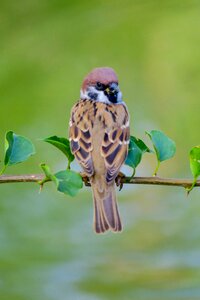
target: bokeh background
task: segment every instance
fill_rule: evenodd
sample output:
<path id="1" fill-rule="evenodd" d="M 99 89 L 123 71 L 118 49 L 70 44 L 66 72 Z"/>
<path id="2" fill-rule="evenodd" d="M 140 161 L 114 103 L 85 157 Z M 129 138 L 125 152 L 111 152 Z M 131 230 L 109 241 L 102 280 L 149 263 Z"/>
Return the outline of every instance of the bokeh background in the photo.
<path id="1" fill-rule="evenodd" d="M 24 164 L 8 168 L 7 174 L 40 173 L 39 163 L 46 162 L 55 171 L 63 169 L 67 166 L 64 156 L 51 146 L 40 141 L 41 138 L 53 135 L 66 136 L 67 132 L 70 110 L 73 104 L 79 97 L 79 91 L 82 79 L 93 68 L 99 66 L 112 66 L 118 74 L 122 91 L 131 116 L 131 133 L 147 141 L 145 130 L 158 129 L 163 131 L 177 142 L 177 153 L 173 159 L 161 165 L 159 175 L 165 177 L 190 177 L 188 154 L 190 149 L 200 143 L 199 125 L 200 104 L 200 2 L 193 0 L 145 0 L 73 1 L 49 0 L 34 0 L 6 1 L 0 0 L 0 155 L 2 161 L 4 150 L 4 135 L 7 130 L 12 130 L 31 139 L 36 146 L 37 154 Z M 198 189 L 193 190 L 189 198 L 182 188 L 152 186 L 126 186 L 118 195 L 119 204 L 124 225 L 123 234 L 107 234 L 99 237 L 93 233 L 92 226 L 93 209 L 90 190 L 85 188 L 74 198 L 70 198 L 57 192 L 52 184 L 47 184 L 40 195 L 37 184 L 24 184 L 0 185 L 0 300 L 60 300 L 71 299 L 86 300 L 121 299 L 155 300 L 200 299 L 200 195 Z M 151 176 L 156 164 L 155 157 L 147 153 L 137 171 L 138 176 Z"/>

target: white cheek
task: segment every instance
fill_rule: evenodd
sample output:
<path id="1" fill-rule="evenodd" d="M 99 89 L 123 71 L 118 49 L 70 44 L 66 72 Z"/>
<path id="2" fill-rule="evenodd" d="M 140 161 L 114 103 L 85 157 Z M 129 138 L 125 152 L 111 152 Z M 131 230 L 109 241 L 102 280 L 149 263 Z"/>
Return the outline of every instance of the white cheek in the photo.
<path id="1" fill-rule="evenodd" d="M 108 98 L 104 93 L 103 91 L 100 91 L 95 88 L 95 87 L 92 86 L 88 88 L 88 90 L 83 91 L 81 88 L 80 95 L 81 99 L 89 99 L 87 100 L 91 99 L 89 95 L 88 94 L 92 92 L 93 93 L 97 94 L 97 98 L 96 101 L 108 104 L 112 104 L 112 102 L 110 102 Z M 118 93 L 117 102 L 117 103 L 114 104 L 123 103 L 122 96 L 122 94 L 120 90 Z"/>
<path id="2" fill-rule="evenodd" d="M 97 95 L 97 100 L 96 101 L 109 104 L 110 102 L 107 97 L 104 93 L 103 91 L 97 91 L 98 97 Z"/>
<path id="3" fill-rule="evenodd" d="M 95 87 L 92 86 L 87 89 L 89 90 L 83 91 L 81 88 L 80 95 L 81 99 L 89 99 L 87 100 L 91 99 L 89 95 L 87 94 L 92 93 L 93 93 L 97 94 L 97 98 L 96 100 L 97 102 L 101 102 L 109 104 L 110 102 L 107 97 L 104 93 L 103 91 L 100 91 L 95 88 Z"/>
<path id="4" fill-rule="evenodd" d="M 83 91 L 81 88 L 80 93 L 80 98 L 83 99 L 88 99 L 88 96 L 86 91 Z"/>

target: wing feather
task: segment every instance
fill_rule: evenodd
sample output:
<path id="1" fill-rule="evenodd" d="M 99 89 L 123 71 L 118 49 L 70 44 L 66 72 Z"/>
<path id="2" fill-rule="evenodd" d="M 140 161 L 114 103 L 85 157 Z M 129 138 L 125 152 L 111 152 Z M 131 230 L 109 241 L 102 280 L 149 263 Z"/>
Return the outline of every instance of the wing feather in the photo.
<path id="1" fill-rule="evenodd" d="M 79 120 L 75 119 L 74 116 L 74 111 L 72 108 L 72 112 L 70 122 L 69 136 L 72 153 L 73 153 L 88 176 L 92 176 L 94 172 L 94 169 L 92 159 L 91 152 L 93 148 L 92 146 L 92 142 L 91 133 L 89 128 L 81 116 L 80 116 Z M 75 109 L 78 107 L 76 106 L 73 108 Z"/>
<path id="2" fill-rule="evenodd" d="M 129 123 L 129 117 L 127 109 L 125 105 L 107 105 L 103 103 L 90 101 L 91 100 L 80 100 L 72 109 L 70 123 L 70 133 L 69 131 L 71 145 L 71 149 L 76 158 L 88 176 L 94 175 L 94 168 L 93 161 L 94 157 L 93 148 L 93 144 L 99 147 L 96 141 L 98 130 L 100 134 L 99 137 L 100 139 L 102 130 L 103 130 L 103 137 L 102 144 L 100 141 L 100 152 L 104 162 L 105 168 L 105 176 L 107 183 L 112 182 L 118 174 L 121 166 L 125 161 L 128 151 L 128 146 L 130 134 Z M 94 153 L 98 153 L 97 147 Z"/>
<path id="3" fill-rule="evenodd" d="M 106 175 L 106 180 L 108 183 L 113 181 L 115 179 L 119 172 L 121 166 L 124 162 L 126 158 L 128 151 L 128 146 L 130 134 L 130 130 L 128 126 L 123 126 L 116 128 L 108 133 L 106 132 L 105 131 L 104 139 L 102 145 L 101 153 L 104 158 L 107 172 Z"/>

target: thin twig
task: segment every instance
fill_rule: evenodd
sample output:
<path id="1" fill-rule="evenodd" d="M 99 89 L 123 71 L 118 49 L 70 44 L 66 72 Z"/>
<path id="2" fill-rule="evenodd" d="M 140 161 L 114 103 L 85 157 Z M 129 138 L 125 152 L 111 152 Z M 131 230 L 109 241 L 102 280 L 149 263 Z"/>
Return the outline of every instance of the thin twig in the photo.
<path id="1" fill-rule="evenodd" d="M 182 187 L 187 188 L 191 186 L 193 182 L 193 180 L 189 179 L 170 178 L 151 177 L 134 177 L 132 178 L 126 177 L 123 179 L 123 183 L 132 184 L 138 184 L 155 185 L 159 185 L 174 186 L 178 186 Z M 200 185 L 200 180 L 198 180 L 195 185 L 197 187 L 199 187 Z"/>
<path id="2" fill-rule="evenodd" d="M 4 175 L 0 176 L 0 184 L 3 183 L 12 183 L 29 182 L 38 182 L 44 179 L 46 177 L 42 174 L 27 174 L 25 175 Z"/>
<path id="3" fill-rule="evenodd" d="M 174 186 L 178 186 L 186 188 L 190 187 L 192 185 L 193 181 L 192 179 L 187 179 L 167 178 L 162 178 L 158 177 L 154 176 L 156 177 L 125 177 L 120 180 L 124 184 L 134 184 L 155 185 L 161 185 Z M 10 183 L 29 182 L 36 182 L 38 183 L 44 179 L 46 177 L 42 174 L 29 174 L 25 175 L 4 175 L 0 176 L 0 184 L 3 183 Z M 200 180 L 198 180 L 195 186 L 198 187 L 200 186 Z M 91 184 L 87 183 L 85 184 L 88 186 Z"/>

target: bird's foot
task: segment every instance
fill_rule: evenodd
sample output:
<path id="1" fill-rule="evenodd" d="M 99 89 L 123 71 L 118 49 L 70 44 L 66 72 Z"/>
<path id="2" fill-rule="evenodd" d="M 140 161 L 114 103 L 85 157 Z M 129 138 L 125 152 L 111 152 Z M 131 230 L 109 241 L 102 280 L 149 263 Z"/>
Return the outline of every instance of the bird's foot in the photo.
<path id="1" fill-rule="evenodd" d="M 84 172 L 80 172 L 80 174 L 85 185 L 86 186 L 90 186 L 90 181 L 88 175 Z"/>
<path id="2" fill-rule="evenodd" d="M 119 188 L 119 191 L 121 191 L 123 187 L 123 180 L 125 177 L 125 175 L 121 172 L 119 172 L 115 180 L 116 184 Z"/>

